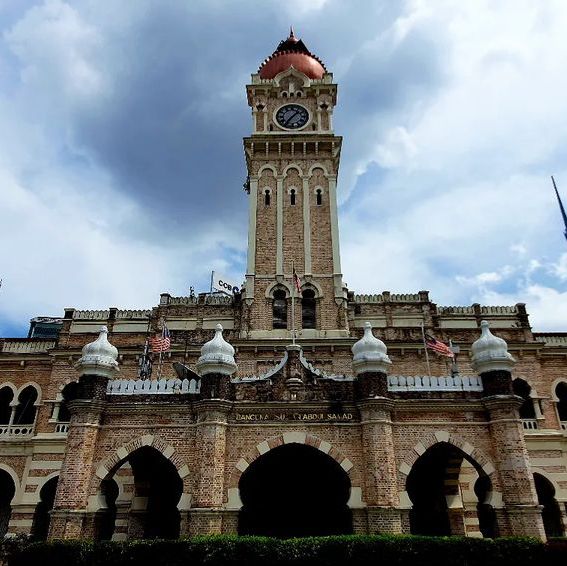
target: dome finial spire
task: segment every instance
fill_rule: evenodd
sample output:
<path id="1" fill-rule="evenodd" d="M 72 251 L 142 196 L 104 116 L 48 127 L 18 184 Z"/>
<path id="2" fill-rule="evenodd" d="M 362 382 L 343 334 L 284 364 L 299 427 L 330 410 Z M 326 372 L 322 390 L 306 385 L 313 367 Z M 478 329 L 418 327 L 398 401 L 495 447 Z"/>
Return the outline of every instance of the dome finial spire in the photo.
<path id="1" fill-rule="evenodd" d="M 290 33 L 289 38 L 292 39 L 290 38 L 295 38 L 293 27 L 293 26 L 290 25 Z"/>

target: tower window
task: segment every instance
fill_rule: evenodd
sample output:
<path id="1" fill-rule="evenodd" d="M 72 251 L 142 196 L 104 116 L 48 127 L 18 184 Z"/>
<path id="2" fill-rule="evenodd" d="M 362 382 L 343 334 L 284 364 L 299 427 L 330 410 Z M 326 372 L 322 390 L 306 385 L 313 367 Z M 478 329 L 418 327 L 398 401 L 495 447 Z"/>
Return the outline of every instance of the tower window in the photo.
<path id="1" fill-rule="evenodd" d="M 271 201 L 271 197 L 269 189 L 266 189 L 264 193 L 265 206 L 270 206 Z"/>
<path id="2" fill-rule="evenodd" d="M 273 295 L 273 329 L 287 329 L 287 303 L 285 291 L 281 290 L 276 290 Z"/>
<path id="3" fill-rule="evenodd" d="M 302 292 L 301 306 L 302 310 L 302 329 L 312 329 L 316 328 L 316 302 L 314 290 L 308 289 Z"/>
<path id="4" fill-rule="evenodd" d="M 318 205 L 322 205 L 322 191 L 321 189 L 317 189 L 316 192 L 316 204 Z"/>
<path id="5" fill-rule="evenodd" d="M 290 203 L 291 205 L 295 205 L 296 203 L 296 191 L 295 189 L 291 189 L 290 194 Z"/>

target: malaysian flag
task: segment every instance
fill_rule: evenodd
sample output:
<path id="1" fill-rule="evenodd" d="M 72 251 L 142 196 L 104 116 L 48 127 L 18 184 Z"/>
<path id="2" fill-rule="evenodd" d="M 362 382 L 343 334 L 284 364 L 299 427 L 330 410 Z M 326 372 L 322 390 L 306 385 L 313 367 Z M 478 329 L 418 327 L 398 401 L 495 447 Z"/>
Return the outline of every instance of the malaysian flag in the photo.
<path id="1" fill-rule="evenodd" d="M 453 358 L 454 354 L 448 345 L 444 344 L 444 343 L 437 340 L 429 334 L 425 334 L 425 343 L 426 347 L 431 349 L 443 356 Z"/>
<path id="2" fill-rule="evenodd" d="M 295 270 L 295 267 L 293 270 L 293 278 L 294 284 L 299 294 L 300 292 L 301 294 L 301 283 L 300 279 Z"/>
<path id="3" fill-rule="evenodd" d="M 171 343 L 169 331 L 167 327 L 164 322 L 162 333 L 158 334 L 154 337 L 150 338 L 151 351 L 154 353 L 160 353 L 165 352 L 170 350 Z"/>

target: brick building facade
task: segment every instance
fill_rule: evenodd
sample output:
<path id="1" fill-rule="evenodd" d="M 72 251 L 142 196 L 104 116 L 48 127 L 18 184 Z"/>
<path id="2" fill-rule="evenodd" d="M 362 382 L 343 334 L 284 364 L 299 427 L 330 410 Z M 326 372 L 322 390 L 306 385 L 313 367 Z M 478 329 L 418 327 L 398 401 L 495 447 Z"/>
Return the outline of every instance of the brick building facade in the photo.
<path id="1" fill-rule="evenodd" d="M 433 303 L 428 293 L 358 295 L 346 288 L 341 275 L 336 196 L 336 185 L 342 139 L 333 133 L 332 113 L 338 96 L 331 72 L 292 33 L 252 77 L 246 91 L 252 112 L 252 135 L 243 141 L 248 170 L 249 244 L 246 280 L 241 293 L 174 297 L 164 293 L 153 309 L 87 311 L 67 308 L 54 338 L 0 339 L 0 531 L 4 534 L 32 533 L 36 537 L 123 539 L 213 533 L 292 535 L 342 533 L 408 532 L 473 536 L 533 535 L 540 537 L 565 533 L 567 515 L 567 333 L 533 333 L 524 305 L 443 307 Z M 149 380 L 139 378 L 147 334 L 158 334 L 166 323 L 172 344 Z M 455 363 L 423 348 L 424 331 L 458 350 Z M 293 270 L 300 276 L 296 288 Z"/>

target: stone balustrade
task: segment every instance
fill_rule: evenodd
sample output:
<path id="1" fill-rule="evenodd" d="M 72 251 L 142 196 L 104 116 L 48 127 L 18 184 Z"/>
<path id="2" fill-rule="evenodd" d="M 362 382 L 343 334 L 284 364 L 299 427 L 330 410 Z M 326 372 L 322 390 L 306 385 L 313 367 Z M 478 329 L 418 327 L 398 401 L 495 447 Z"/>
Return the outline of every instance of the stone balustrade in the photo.
<path id="1" fill-rule="evenodd" d="M 522 419 L 522 421 L 523 429 L 528 431 L 531 430 L 537 430 L 538 428 L 538 423 L 536 419 Z"/>
<path id="2" fill-rule="evenodd" d="M 34 434 L 34 427 L 33 423 L 28 425 L 0 425 L 0 440 L 5 439 L 21 438 L 32 437 Z"/>
<path id="3" fill-rule="evenodd" d="M 451 392 L 456 391 L 464 391 L 479 392 L 483 391 L 482 379 L 478 376 L 400 376 L 392 375 L 388 377 L 388 390 L 394 392 L 402 392 L 447 391 Z"/>

